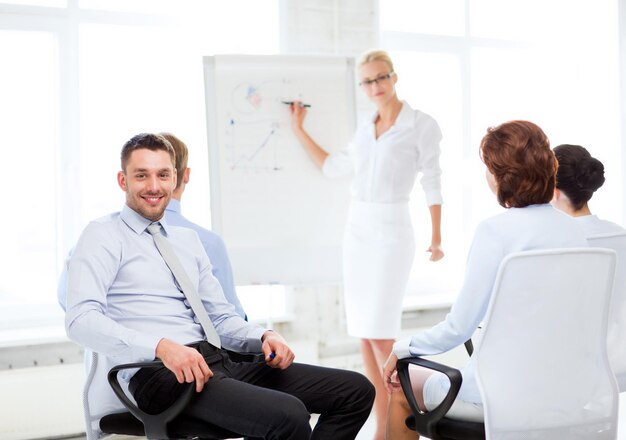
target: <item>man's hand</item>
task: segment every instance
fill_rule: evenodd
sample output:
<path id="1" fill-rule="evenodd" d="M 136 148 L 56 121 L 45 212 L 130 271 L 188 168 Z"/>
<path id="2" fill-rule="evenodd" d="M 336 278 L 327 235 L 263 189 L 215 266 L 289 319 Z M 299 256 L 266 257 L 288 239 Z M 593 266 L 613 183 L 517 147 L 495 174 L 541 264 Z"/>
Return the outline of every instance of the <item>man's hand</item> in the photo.
<path id="1" fill-rule="evenodd" d="M 396 355 L 392 352 L 389 356 L 383 367 L 382 373 L 384 386 L 388 393 L 392 394 L 391 393 L 401 388 L 401 386 L 397 378 L 396 366 L 398 359 Z"/>
<path id="2" fill-rule="evenodd" d="M 262 350 L 265 355 L 265 360 L 267 365 L 273 368 L 286 369 L 291 365 L 295 357 L 295 355 L 286 343 L 286 341 L 276 332 L 269 330 L 262 335 Z"/>
<path id="3" fill-rule="evenodd" d="M 161 359 L 166 368 L 174 373 L 179 383 L 192 383 L 195 379 L 196 383 L 196 391 L 201 392 L 205 384 L 213 375 L 202 355 L 196 350 L 190 347 L 185 346 L 164 338 L 158 344 L 156 350 L 156 356 Z"/>

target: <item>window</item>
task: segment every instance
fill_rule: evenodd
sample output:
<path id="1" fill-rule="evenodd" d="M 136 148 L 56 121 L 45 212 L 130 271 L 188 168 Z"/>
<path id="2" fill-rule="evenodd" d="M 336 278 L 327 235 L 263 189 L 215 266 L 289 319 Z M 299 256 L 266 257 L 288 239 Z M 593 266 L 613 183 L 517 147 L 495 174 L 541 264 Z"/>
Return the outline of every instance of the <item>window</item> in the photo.
<path id="1" fill-rule="evenodd" d="M 25 306 L 33 315 L 37 315 L 38 305 L 53 298 L 57 275 L 56 259 L 57 253 L 57 190 L 60 184 L 57 169 L 57 162 L 59 146 L 59 44 L 57 36 L 53 32 L 0 30 L 0 58 L 4 61 L 0 72 L 0 117 L 3 129 L 4 175 L 4 199 L 2 203 L 6 210 L 1 217 L 0 222 L 4 231 L 0 259 L 3 275 L 0 279 L 0 303 L 3 307 L 2 315 L 8 326 L 24 319 L 16 317 L 16 312 Z"/>
<path id="2" fill-rule="evenodd" d="M 9 208 L 0 219 L 0 226 L 4 232 L 2 258 L 3 275 L 0 282 L 0 330 L 62 324 L 62 314 L 56 302 L 57 279 L 64 259 L 88 221 L 120 209 L 125 198 L 116 183 L 121 145 L 135 134 L 148 131 L 172 131 L 189 145 L 193 184 L 185 194 L 184 213 L 198 223 L 210 225 L 208 168 L 202 56 L 220 53 L 275 53 L 279 52 L 278 0 L 239 0 L 235 2 L 181 0 L 177 1 L 22 0 L 0 7 L 0 56 L 3 61 L 0 71 L 0 115 L 2 119 L 5 159 L 5 207 Z M 274 286 L 272 295 L 278 301 L 281 289 Z M 259 296 L 249 295 L 252 305 Z"/>
<path id="3" fill-rule="evenodd" d="M 433 265 L 418 251 L 409 288 L 408 303 L 420 302 L 429 293 L 456 292 L 462 279 L 466 255 L 475 226 L 484 218 L 501 210 L 485 183 L 484 166 L 478 157 L 478 145 L 487 127 L 513 119 L 527 119 L 535 122 L 545 130 L 553 146 L 563 143 L 582 144 L 604 163 L 607 181 L 590 202 L 592 211 L 602 217 L 621 222 L 623 209 L 622 164 L 620 146 L 619 68 L 617 2 L 588 3 L 562 0 L 547 2 L 539 0 L 513 1 L 486 0 L 430 2 L 423 0 L 386 0 L 380 2 L 381 46 L 390 51 L 399 76 L 398 91 L 400 98 L 435 117 L 440 124 L 444 135 L 441 161 L 443 172 L 444 205 L 443 210 L 443 246 L 447 258 Z M 425 210 L 421 188 L 416 184 L 412 202 L 418 245 L 427 248 L 430 232 L 429 216 Z"/>

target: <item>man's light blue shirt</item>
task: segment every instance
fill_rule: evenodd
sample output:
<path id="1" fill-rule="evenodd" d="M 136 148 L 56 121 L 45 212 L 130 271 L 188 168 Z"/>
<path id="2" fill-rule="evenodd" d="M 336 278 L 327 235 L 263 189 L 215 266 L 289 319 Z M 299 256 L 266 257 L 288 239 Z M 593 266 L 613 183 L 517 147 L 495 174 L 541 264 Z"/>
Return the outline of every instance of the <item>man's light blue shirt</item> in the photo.
<path id="1" fill-rule="evenodd" d="M 122 362 L 144 361 L 154 359 L 157 344 L 163 337 L 185 344 L 204 339 L 202 330 L 172 274 L 155 246 L 152 237 L 145 229 L 151 222 L 125 205 L 122 211 L 92 222 L 86 227 L 77 244 L 68 267 L 66 329 L 69 337 L 81 345 Z M 196 232 L 188 228 L 173 226 L 162 218 L 161 223 L 167 237 L 197 290 L 225 348 L 237 351 L 260 351 L 264 329 L 246 322 L 235 312 L 235 307 L 226 300 L 219 283 L 212 273 L 212 267 Z"/>
<path id="2" fill-rule="evenodd" d="M 225 244 L 221 237 L 215 233 L 200 226 L 190 221 L 182 215 L 180 201 L 172 198 L 165 211 L 165 219 L 169 225 L 185 227 L 195 230 L 199 237 L 212 265 L 212 273 L 219 281 L 227 301 L 234 305 L 238 314 L 245 319 L 246 315 L 242 305 L 237 297 L 232 269 Z"/>
<path id="3" fill-rule="evenodd" d="M 237 296 L 232 268 L 225 245 L 220 236 L 215 233 L 187 220 L 181 213 L 181 205 L 178 200 L 172 199 L 168 205 L 165 212 L 165 219 L 170 225 L 186 227 L 196 231 L 209 258 L 212 265 L 212 273 L 219 281 L 227 301 L 234 305 L 238 314 L 245 319 L 248 319 L 240 301 Z M 67 267 L 65 267 L 60 276 L 57 288 L 57 296 L 59 304 L 64 311 L 66 310 L 67 284 Z M 70 261 L 72 250 L 66 259 Z"/>

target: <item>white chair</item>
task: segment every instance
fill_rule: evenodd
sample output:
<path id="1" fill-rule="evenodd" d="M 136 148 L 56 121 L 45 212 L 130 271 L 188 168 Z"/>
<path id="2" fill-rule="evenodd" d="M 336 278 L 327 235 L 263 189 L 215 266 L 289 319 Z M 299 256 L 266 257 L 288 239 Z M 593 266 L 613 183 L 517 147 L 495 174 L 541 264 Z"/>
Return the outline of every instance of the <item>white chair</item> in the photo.
<path id="1" fill-rule="evenodd" d="M 495 283 L 494 291 L 487 314 L 485 330 L 481 344 L 476 351 L 477 380 L 485 403 L 485 428 L 488 440 L 532 439 L 615 439 L 617 434 L 618 389 L 608 361 L 606 342 L 608 316 L 615 269 L 615 252 L 604 249 L 565 249 L 517 253 L 504 259 Z"/>
<path id="2" fill-rule="evenodd" d="M 626 232 L 622 232 L 588 237 L 589 246 L 607 248 L 615 250 L 617 254 L 617 260 L 614 287 L 609 318 L 607 341 L 609 358 L 612 368 L 616 376 L 620 392 L 626 392 Z"/>
<path id="3" fill-rule="evenodd" d="M 607 249 L 582 248 L 529 251 L 508 255 L 501 263 L 485 319 L 482 339 L 474 351 L 475 370 L 484 405 L 485 424 L 451 419 L 444 417 L 460 388 L 462 377 L 458 370 L 418 357 L 403 359 L 398 362 L 399 377 L 414 414 L 407 419 L 407 426 L 434 440 L 477 439 L 500 440 L 564 440 L 615 439 L 617 434 L 618 387 L 609 364 L 606 341 L 608 316 L 615 269 L 616 253 Z M 418 410 L 410 387 L 409 363 L 443 372 L 450 378 L 451 388 L 446 398 L 437 408 L 425 413 Z"/>

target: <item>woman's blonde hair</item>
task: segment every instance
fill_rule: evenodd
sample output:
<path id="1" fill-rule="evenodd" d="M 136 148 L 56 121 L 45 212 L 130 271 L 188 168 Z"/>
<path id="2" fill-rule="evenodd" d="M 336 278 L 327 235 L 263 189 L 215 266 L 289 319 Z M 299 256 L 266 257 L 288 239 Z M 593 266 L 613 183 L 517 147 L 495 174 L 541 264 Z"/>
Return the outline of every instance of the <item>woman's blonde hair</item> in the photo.
<path id="1" fill-rule="evenodd" d="M 390 71 L 394 71 L 394 67 L 391 58 L 387 52 L 383 50 L 378 49 L 374 49 L 366 52 L 361 55 L 358 59 L 357 63 L 357 67 L 360 67 L 365 64 L 374 61 L 382 61 L 388 64 Z"/>

